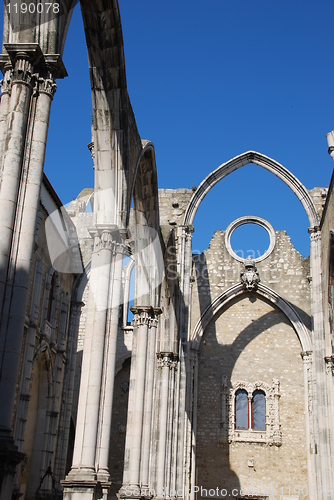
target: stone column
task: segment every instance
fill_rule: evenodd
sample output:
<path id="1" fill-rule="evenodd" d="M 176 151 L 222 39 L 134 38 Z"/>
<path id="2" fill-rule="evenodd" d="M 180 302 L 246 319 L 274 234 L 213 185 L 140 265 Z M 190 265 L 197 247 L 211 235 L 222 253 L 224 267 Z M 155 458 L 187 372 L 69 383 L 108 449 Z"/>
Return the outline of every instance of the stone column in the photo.
<path id="1" fill-rule="evenodd" d="M 95 480 L 95 458 L 100 400 L 106 321 L 110 280 L 110 271 L 113 242 L 111 230 L 106 229 L 101 232 L 95 232 L 88 302 L 89 306 L 85 336 L 78 407 L 76 435 L 72 468 L 70 473 L 71 477 L 77 473 L 87 476 L 87 479 Z"/>
<path id="2" fill-rule="evenodd" d="M 136 373 L 134 393 L 134 403 L 132 425 L 132 441 L 130 447 L 129 471 L 130 487 L 139 488 L 140 461 L 142 437 L 144 401 L 145 381 L 146 371 L 146 361 L 148 337 L 151 307 L 137 307 L 132 309 L 134 316 L 134 327 L 137 331 Z"/>
<path id="3" fill-rule="evenodd" d="M 312 369 L 312 351 L 302 351 L 301 356 L 303 361 L 304 373 L 304 387 L 305 409 L 306 433 L 306 446 L 307 454 L 308 476 L 308 485 L 311 498 L 316 498 L 316 494 L 314 494 L 316 490 L 315 471 L 315 454 L 314 431 L 313 421 L 314 415 L 314 383 Z"/>
<path id="4" fill-rule="evenodd" d="M 123 484 L 119 494 L 121 498 L 141 498 L 140 479 L 140 469 L 141 451 L 143 431 L 145 383 L 149 325 L 151 320 L 152 311 L 152 307 L 148 306 L 137 306 L 130 308 L 134 314 L 133 326 L 134 324 L 134 334 L 130 381 L 129 405 L 125 449 L 125 466 Z"/>
<path id="5" fill-rule="evenodd" d="M 11 94 L 9 100 L 9 94 L 5 93 L 4 111 L 7 117 L 7 121 L 6 126 L 2 125 L 7 129 L 7 138 L 8 144 L 5 152 L 1 183 L 0 198 L 0 229 L 1 233 L 0 248 L 0 313 L 2 312 L 7 275 L 11 249 L 20 182 L 21 178 L 29 114 L 30 114 L 30 106 L 34 83 L 33 72 L 33 54 L 27 52 L 18 53 L 14 65 L 11 86 Z"/>
<path id="6" fill-rule="evenodd" d="M 186 226 L 178 228 L 179 250 L 180 259 L 179 264 L 180 274 L 181 278 L 180 283 L 180 311 L 179 315 L 180 327 L 179 350 L 179 367 L 178 378 L 179 394 L 175 396 L 179 401 L 179 408 L 178 421 L 179 419 L 176 465 L 176 490 L 180 491 L 184 491 L 187 475 L 184 460 L 185 454 L 186 428 L 186 421 L 187 417 L 186 410 L 187 376 L 187 356 L 188 352 L 189 320 L 190 316 L 189 312 L 190 304 L 190 282 L 192 266 L 192 236 L 193 228 Z"/>
<path id="7" fill-rule="evenodd" d="M 142 491 L 142 496 L 146 495 L 149 488 L 149 466 L 150 450 L 152 427 L 152 418 L 153 396 L 154 379 L 156 358 L 156 342 L 158 322 L 158 316 L 163 311 L 159 308 L 154 308 L 153 311 L 152 318 L 150 319 L 148 335 L 148 346 L 146 370 L 146 376 L 145 397 L 144 406 L 143 429 L 142 445 L 141 466 L 141 471 L 140 480 Z"/>
<path id="8" fill-rule="evenodd" d="M 321 244 L 321 234 L 319 228 L 317 227 L 309 230 L 311 237 L 310 259 L 312 283 L 311 284 L 311 300 L 313 327 L 313 362 L 315 377 L 316 399 L 315 417 L 314 422 L 316 454 L 316 483 L 318 499 L 323 500 L 327 497 L 327 491 L 333 491 L 332 478 L 332 461 L 330 451 L 330 431 L 329 408 L 329 399 L 327 389 L 325 362 L 325 351 L 324 328 L 322 294 Z"/>
<path id="9" fill-rule="evenodd" d="M 109 469 L 108 464 L 109 460 L 110 438 L 114 384 L 116 356 L 117 339 L 119 319 L 119 307 L 122 300 L 121 296 L 122 290 L 122 273 L 124 249 L 124 244 L 116 243 L 113 250 L 113 272 L 111 302 L 108 306 L 107 334 L 105 353 L 105 358 L 103 370 L 103 382 L 101 403 L 100 416 L 100 427 L 99 440 L 97 454 L 98 473 L 97 478 L 101 483 L 110 481 Z"/>
<path id="10" fill-rule="evenodd" d="M 88 302 L 89 306 L 86 328 L 78 408 L 76 435 L 74 449 L 73 464 L 70 472 L 62 483 L 64 488 L 64 499 L 73 499 L 79 497 L 83 499 L 93 499 L 98 494 L 106 500 L 110 486 L 108 464 L 109 442 L 113 391 L 119 304 L 121 289 L 121 279 L 123 256 L 123 245 L 120 241 L 120 233 L 115 226 L 98 226 L 96 230 L 92 230 L 95 234 Z"/>
<path id="11" fill-rule="evenodd" d="M 177 365 L 175 358 L 175 354 L 171 352 L 160 352 L 158 355 L 158 366 L 161 370 L 161 381 L 159 397 L 160 404 L 159 407 L 159 418 L 158 441 L 157 464 L 156 463 L 157 471 L 156 483 L 157 487 L 157 497 L 160 498 L 164 497 L 166 493 L 165 488 L 165 472 L 166 452 L 167 432 L 169 393 L 170 370 L 175 368 Z"/>
<path id="12" fill-rule="evenodd" d="M 1 181 L 0 200 L 0 227 L 2 236 L 0 243 L 0 305 L 1 313 L 0 336 L 1 342 L 0 347 L 2 351 L 0 385 L 0 404 L 3 409 L 0 415 L 0 448 L 3 454 L 9 437 L 11 441 L 11 424 L 15 400 L 17 379 L 21 353 L 21 349 L 30 274 L 31 257 L 33 250 L 39 200 L 51 103 L 56 86 L 50 72 L 46 79 L 33 74 L 33 63 L 42 55 L 36 44 L 31 48 L 25 44 L 18 44 L 24 46 L 22 51 L 6 47 L 12 56 L 14 67 L 7 125 L 7 147 L 5 155 Z M 0 499 L 7 498 L 8 493 L 2 487 Z"/>
<path id="13" fill-rule="evenodd" d="M 0 394 L 0 404 L 6 403 L 7 416 L 2 412 L 1 425 L 10 426 L 14 401 L 18 366 L 21 350 L 22 335 L 26 312 L 25 307 L 29 283 L 31 258 L 33 250 L 41 181 L 42 177 L 49 117 L 54 88 L 46 89 L 43 82 L 37 96 L 33 96 L 35 101 L 33 120 L 29 148 L 30 160 L 28 164 L 26 153 L 23 167 L 27 169 L 26 178 L 22 179 L 20 196 L 17 203 L 4 201 L 2 197 L 6 197 L 6 177 L 7 154 L 11 159 L 11 153 L 6 154 L 0 197 L 0 226 L 3 212 L 7 215 L 11 212 L 11 220 L 16 216 L 14 232 L 7 227 L 4 236 L 1 240 L 7 246 L 7 250 L 0 249 L 0 255 L 3 259 L 0 266 L 1 271 L 14 261 L 6 275 L 6 291 L 3 300 L 1 323 L 1 338 L 5 340 L 3 345 L 5 353 L 1 369 Z M 16 190 L 20 179 L 15 178 Z M 7 259 L 6 254 L 10 255 L 10 259 Z M 10 334 L 15 331 L 15 335 Z M 13 88 L 17 86 L 13 84 Z"/>

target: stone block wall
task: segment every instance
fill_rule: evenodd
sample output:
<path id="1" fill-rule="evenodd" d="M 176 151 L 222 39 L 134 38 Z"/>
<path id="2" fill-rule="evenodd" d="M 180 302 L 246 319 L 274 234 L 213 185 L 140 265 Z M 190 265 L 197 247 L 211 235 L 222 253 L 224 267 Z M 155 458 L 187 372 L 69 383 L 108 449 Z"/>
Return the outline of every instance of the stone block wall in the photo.
<path id="1" fill-rule="evenodd" d="M 303 366 L 301 355 L 301 346 L 294 330 L 282 312 L 253 294 L 246 294 L 241 299 L 236 300 L 215 320 L 210 323 L 204 334 L 199 355 L 199 382 L 198 389 L 196 486 L 209 489 L 225 488 L 230 495 L 233 489 L 242 490 L 244 495 L 253 493 L 256 497 L 264 495 L 269 492 L 271 500 L 278 500 L 283 493 L 288 495 L 299 489 L 308 492 L 305 413 Z M 226 424 L 223 419 L 222 401 L 223 383 L 225 376 L 230 386 L 241 381 L 249 383 L 263 382 L 271 386 L 276 377 L 280 382 L 279 414 L 280 430 L 282 434 L 282 445 L 278 446 L 261 443 L 256 443 L 256 434 L 261 431 L 254 431 L 254 442 L 240 442 L 231 440 L 231 433 L 225 442 L 220 437 L 222 426 Z"/>
<path id="2" fill-rule="evenodd" d="M 159 203 L 160 225 L 165 240 L 171 230 L 176 226 L 182 225 L 186 209 L 194 192 L 192 189 L 180 188 L 178 189 L 159 189 Z"/>
<path id="3" fill-rule="evenodd" d="M 291 243 L 290 238 L 285 231 L 275 231 L 276 244 L 272 253 L 264 260 L 256 264 L 262 283 L 272 289 L 292 304 L 308 328 L 311 328 L 310 308 L 309 259 L 301 256 Z M 229 254 L 226 248 L 224 231 L 217 231 L 214 235 L 207 250 L 202 253 L 193 255 L 193 275 L 191 317 L 191 332 L 205 309 L 213 300 L 230 287 L 240 282 L 240 275 L 244 268 L 243 263 L 236 260 Z"/>

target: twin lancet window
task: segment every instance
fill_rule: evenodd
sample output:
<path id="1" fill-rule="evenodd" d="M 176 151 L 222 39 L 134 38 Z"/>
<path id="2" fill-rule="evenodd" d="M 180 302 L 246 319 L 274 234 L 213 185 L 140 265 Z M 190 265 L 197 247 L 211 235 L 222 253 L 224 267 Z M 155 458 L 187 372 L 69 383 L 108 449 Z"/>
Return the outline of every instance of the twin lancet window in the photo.
<path id="1" fill-rule="evenodd" d="M 249 395 L 247 391 L 243 389 L 238 389 L 235 394 L 235 429 L 242 429 L 266 430 L 266 398 L 265 393 L 261 390 L 255 390 L 252 395 Z"/>
<path id="2" fill-rule="evenodd" d="M 219 443 L 230 442 L 238 442 L 263 443 L 269 445 L 281 446 L 282 442 L 282 435 L 280 429 L 279 409 L 280 389 L 280 381 L 276 378 L 272 379 L 271 385 L 262 381 L 258 381 L 251 383 L 244 381 L 234 381 L 223 375 L 222 386 L 222 406 L 221 419 L 218 434 Z"/>

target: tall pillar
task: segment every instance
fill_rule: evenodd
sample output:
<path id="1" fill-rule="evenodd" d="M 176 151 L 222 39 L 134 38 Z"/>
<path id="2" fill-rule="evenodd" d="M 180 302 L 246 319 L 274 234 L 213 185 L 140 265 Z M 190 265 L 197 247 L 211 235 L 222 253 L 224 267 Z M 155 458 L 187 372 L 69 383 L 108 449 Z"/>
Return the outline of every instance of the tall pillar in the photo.
<path id="1" fill-rule="evenodd" d="M 111 300 L 108 310 L 107 329 L 107 337 L 105 354 L 103 384 L 102 393 L 100 415 L 100 430 L 97 454 L 97 461 L 98 467 L 97 474 L 97 478 L 101 483 L 110 481 L 109 466 L 110 432 L 111 428 L 112 408 L 114 386 L 116 355 L 117 340 L 119 319 L 119 306 L 121 302 L 122 282 L 122 273 L 124 249 L 124 245 L 120 243 L 116 243 L 114 248 L 113 255 L 113 286 Z"/>
<path id="2" fill-rule="evenodd" d="M 151 361 L 147 364 L 147 357 L 149 330 L 154 313 L 154 309 L 149 306 L 137 306 L 130 309 L 134 314 L 134 318 L 133 322 L 134 328 L 133 348 L 132 357 L 130 379 L 130 387 L 126 438 L 125 449 L 125 460 L 123 484 L 119 494 L 120 498 L 141 498 L 142 496 L 140 481 L 141 460 L 147 460 L 147 443 L 142 451 L 144 430 L 143 425 L 148 415 L 144 418 L 146 376 L 151 377 Z M 147 478 L 146 463 L 143 462 L 144 477 Z M 152 383 L 149 379 L 148 383 L 150 388 Z M 146 398 L 150 399 L 150 395 L 146 394 Z"/>
<path id="3" fill-rule="evenodd" d="M 313 353 L 310 351 L 302 351 L 301 356 L 303 361 L 304 373 L 304 389 L 305 411 L 306 433 L 306 448 L 307 454 L 308 476 L 308 484 L 310 495 L 315 498 L 316 485 L 315 480 L 315 457 L 314 428 L 313 424 L 314 414 L 314 399 L 315 395 L 314 386 L 314 380 L 312 368 L 312 361 Z"/>
<path id="4" fill-rule="evenodd" d="M 163 311 L 159 308 L 154 308 L 149 327 L 148 338 L 148 347 L 146 371 L 146 380 L 144 405 L 143 428 L 142 448 L 140 480 L 142 496 L 147 496 L 149 488 L 149 468 L 150 450 L 152 430 L 152 417 L 153 399 L 154 379 L 156 363 L 156 342 L 158 322 L 158 316 Z"/>
<path id="5" fill-rule="evenodd" d="M 159 499 L 169 495 L 168 486 L 166 483 L 166 470 L 167 438 L 168 416 L 169 397 L 170 373 L 171 370 L 176 368 L 177 364 L 175 357 L 175 353 L 171 352 L 160 352 L 158 355 L 158 367 L 161 371 L 159 401 L 159 418 L 158 441 L 157 463 L 156 466 L 157 470 L 156 483 L 157 495 Z"/>
<path id="6" fill-rule="evenodd" d="M 43 56 L 37 44 L 6 44 L 7 51 L 10 55 L 13 71 L 10 100 L 8 105 L 6 147 L 1 179 L 0 200 L 0 227 L 2 236 L 0 242 L 0 309 L 1 313 L 0 334 L 0 349 L 2 353 L 0 371 L 0 445 L 1 452 L 0 463 L 0 480 L 1 488 L 0 499 L 8 498 L 11 479 L 2 477 L 6 466 L 6 457 L 11 456 L 13 444 L 11 429 L 22 343 L 30 274 L 30 266 L 34 243 L 47 136 L 51 104 L 56 87 L 53 76 L 44 61 L 43 73 L 39 74 L 39 61 Z M 9 56 L 2 56 L 1 63 L 5 61 L 7 67 Z"/>
<path id="7" fill-rule="evenodd" d="M 311 236 L 310 260 L 312 281 L 311 284 L 311 309 L 313 324 L 313 363 L 315 378 L 315 398 L 316 406 L 313 418 L 313 423 L 315 434 L 316 474 L 316 487 L 318 500 L 325 500 L 328 491 L 333 491 L 332 480 L 332 460 L 330 452 L 330 431 L 329 408 L 329 397 L 327 389 L 325 358 L 326 354 L 325 347 L 322 293 L 321 243 L 321 233 L 318 227 L 309 229 Z"/>
<path id="8" fill-rule="evenodd" d="M 123 245 L 120 233 L 115 226 L 103 226 L 93 230 L 95 233 L 88 303 L 89 307 L 86 328 L 78 407 L 77 424 L 72 469 L 62 484 L 64 488 L 64 499 L 95 499 L 97 494 L 106 500 L 110 486 L 108 463 L 112 403 L 115 366 L 116 346 L 119 308 L 121 289 L 121 279 L 123 256 Z"/>
<path id="9" fill-rule="evenodd" d="M 190 297 L 191 289 L 190 283 L 192 267 L 192 237 L 193 227 L 183 226 L 178 228 L 179 250 L 178 248 L 179 257 L 179 266 L 181 279 L 180 282 L 180 311 L 179 316 L 180 320 L 179 355 L 179 359 L 178 384 L 179 392 L 177 396 L 178 400 L 178 417 L 179 423 L 177 441 L 176 472 L 176 476 L 175 487 L 177 491 L 186 491 L 186 482 L 188 477 L 184 461 L 185 457 L 186 437 L 187 410 L 186 406 L 187 384 L 187 370 L 189 342 Z"/>

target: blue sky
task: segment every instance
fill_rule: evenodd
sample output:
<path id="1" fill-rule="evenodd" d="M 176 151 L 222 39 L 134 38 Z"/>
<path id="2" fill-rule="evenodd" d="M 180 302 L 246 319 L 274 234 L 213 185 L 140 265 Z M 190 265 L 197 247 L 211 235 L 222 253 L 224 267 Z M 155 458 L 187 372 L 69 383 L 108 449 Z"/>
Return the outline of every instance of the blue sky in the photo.
<path id="1" fill-rule="evenodd" d="M 333 92 L 334 70 L 332 60 L 334 41 L 334 1 L 266 0 L 172 0 L 166 3 L 159 0 L 120 0 L 128 89 L 142 139 L 149 139 L 155 144 L 159 186 L 172 188 L 197 186 L 208 173 L 230 158 L 251 148 L 272 157 L 289 169 L 309 188 L 329 185 L 333 164 L 327 153 L 326 133 L 334 128 L 334 111 Z M 79 5 L 76 5 L 63 58 L 69 77 L 58 82 L 58 89 L 53 102 L 45 166 L 45 171 L 64 204 L 72 200 L 84 187 L 93 186 L 93 168 L 87 145 L 90 141 L 91 101 L 86 49 Z M 237 217 L 250 214 L 265 218 L 277 229 L 286 229 L 297 249 L 304 255 L 309 255 L 308 221 L 300 203 L 284 184 L 269 173 L 251 165 L 243 168 L 219 183 L 204 200 L 195 218 L 194 249 L 201 251 L 207 247 L 214 231 L 225 228 Z M 232 242 L 235 250 L 242 248 L 261 249 L 267 240 L 240 229 L 240 239 Z"/>

